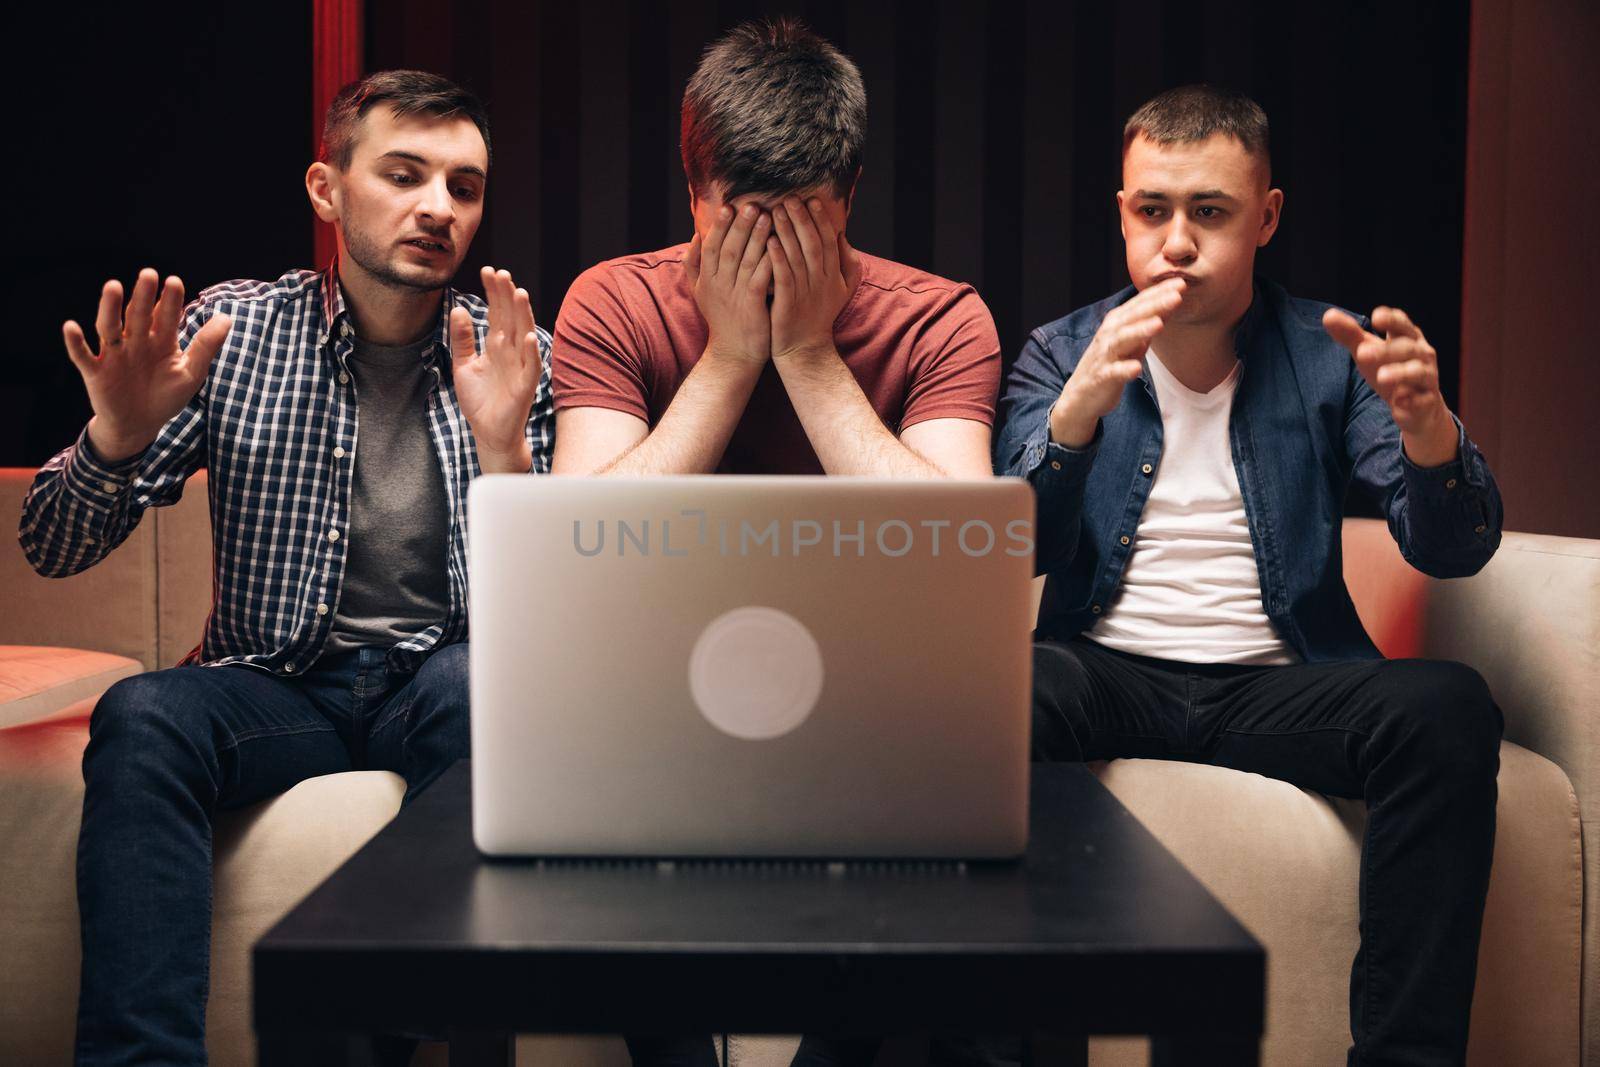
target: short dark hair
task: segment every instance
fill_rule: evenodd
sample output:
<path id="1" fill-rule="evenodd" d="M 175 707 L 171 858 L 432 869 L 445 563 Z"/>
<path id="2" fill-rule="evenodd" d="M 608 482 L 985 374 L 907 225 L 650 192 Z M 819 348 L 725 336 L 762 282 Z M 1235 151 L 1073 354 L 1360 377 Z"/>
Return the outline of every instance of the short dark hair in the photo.
<path id="1" fill-rule="evenodd" d="M 1262 108 L 1248 96 L 1236 90 L 1205 84 L 1194 84 L 1167 90 L 1141 106 L 1126 122 L 1123 133 L 1123 155 L 1139 134 L 1159 145 L 1200 141 L 1222 132 L 1239 140 L 1246 150 L 1270 165 L 1268 119 Z"/>
<path id="2" fill-rule="evenodd" d="M 482 136 L 488 156 L 493 159 L 486 108 L 475 95 L 441 76 L 418 70 L 388 70 L 373 73 L 343 87 L 329 105 L 323 130 L 319 159 L 344 171 L 351 162 L 361 121 L 372 108 L 381 103 L 389 105 L 398 117 L 422 114 L 443 118 L 459 116 L 471 119 Z"/>
<path id="3" fill-rule="evenodd" d="M 707 47 L 684 93 L 681 116 L 681 150 L 684 170 L 691 189 L 703 193 L 711 182 L 725 184 L 725 199 L 751 192 L 786 193 L 829 183 L 838 197 L 847 195 L 860 168 L 867 125 L 866 91 L 858 67 L 835 47 L 792 17 L 745 22 Z"/>

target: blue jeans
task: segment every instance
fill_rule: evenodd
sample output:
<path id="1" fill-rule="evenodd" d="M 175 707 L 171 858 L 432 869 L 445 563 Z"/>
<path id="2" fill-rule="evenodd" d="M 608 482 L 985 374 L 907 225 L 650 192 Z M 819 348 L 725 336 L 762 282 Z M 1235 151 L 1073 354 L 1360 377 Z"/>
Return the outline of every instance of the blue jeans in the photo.
<path id="1" fill-rule="evenodd" d="M 205 1064 L 204 1017 L 209 982 L 213 815 L 270 798 L 307 778 L 350 770 L 385 769 L 405 776 L 408 802 L 454 761 L 469 755 L 468 647 L 460 643 L 435 652 L 413 675 L 391 671 L 382 648 L 368 648 L 324 658 L 299 678 L 274 676 L 250 667 L 179 667 L 123 679 L 106 692 L 94 709 L 83 766 L 86 789 L 76 871 L 83 947 L 76 1054 L 78 1064 Z"/>

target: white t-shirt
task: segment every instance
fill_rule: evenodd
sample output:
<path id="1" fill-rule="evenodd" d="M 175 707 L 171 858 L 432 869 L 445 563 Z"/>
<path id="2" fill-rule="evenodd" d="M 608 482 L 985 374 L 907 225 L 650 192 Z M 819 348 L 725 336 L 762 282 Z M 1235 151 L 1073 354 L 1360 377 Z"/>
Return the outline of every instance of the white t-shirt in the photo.
<path id="1" fill-rule="evenodd" d="M 1164 434 L 1163 454 L 1133 540 L 1118 594 L 1086 636 L 1100 644 L 1124 652 L 1180 662 L 1273 665 L 1297 662 L 1297 657 L 1273 627 L 1262 606 L 1259 575 L 1229 438 L 1229 416 L 1239 380 L 1239 365 L 1211 391 L 1199 394 L 1183 386 L 1151 351 L 1145 358 L 1161 411 Z"/>

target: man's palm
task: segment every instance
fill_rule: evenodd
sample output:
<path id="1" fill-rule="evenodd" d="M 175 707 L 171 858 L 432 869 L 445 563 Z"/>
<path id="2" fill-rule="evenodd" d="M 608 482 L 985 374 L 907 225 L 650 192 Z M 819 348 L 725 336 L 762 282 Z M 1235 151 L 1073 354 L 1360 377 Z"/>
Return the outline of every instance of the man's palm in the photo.
<path id="1" fill-rule="evenodd" d="M 179 413 L 204 383 L 209 367 L 232 325 L 227 316 L 216 315 L 197 331 L 185 349 L 178 345 L 178 327 L 184 303 L 184 287 L 177 277 L 168 277 L 157 300 L 158 274 L 147 267 L 139 276 L 124 313 L 122 284 L 112 279 L 103 287 L 96 323 L 100 351 L 91 351 L 81 327 L 73 320 L 63 324 L 63 334 L 69 357 L 83 377 L 95 417 L 90 434 L 109 459 L 119 459 L 147 447 L 165 423 Z"/>

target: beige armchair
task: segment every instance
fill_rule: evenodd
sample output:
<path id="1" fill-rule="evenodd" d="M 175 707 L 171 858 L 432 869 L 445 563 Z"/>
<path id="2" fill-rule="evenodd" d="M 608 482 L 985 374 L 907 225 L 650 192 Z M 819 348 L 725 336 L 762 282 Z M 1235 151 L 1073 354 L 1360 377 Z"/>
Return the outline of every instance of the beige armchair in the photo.
<path id="1" fill-rule="evenodd" d="M 1511 534 L 1482 575 L 1446 583 L 1426 579 L 1403 564 L 1380 523 L 1346 523 L 1346 574 L 1364 619 L 1386 654 L 1458 658 L 1483 672 L 1506 714 L 1497 844 L 1474 1009 L 1471 1061 L 1480 1064 L 1600 1064 L 1600 932 L 1585 929 L 1584 916 L 1600 905 L 1600 841 L 1584 851 L 1581 833 L 1600 820 L 1600 542 Z M 69 580 L 45 580 L 31 573 L 11 537 L 0 548 L 0 949 L 0 1063 L 58 1063 L 70 1060 L 78 961 L 74 858 L 82 785 L 79 767 L 89 711 L 98 692 L 123 675 L 172 664 L 198 640 L 211 589 L 204 475 L 192 480 L 181 504 L 155 513 L 102 565 Z M 1182 764 L 1127 759 L 1095 767 L 1102 780 L 1268 946 L 1269 988 L 1264 1063 L 1290 1065 L 1342 1063 L 1346 1041 L 1345 986 L 1356 943 L 1355 887 L 1363 809 L 1253 775 Z M 396 775 L 366 771 L 311 779 L 274 800 L 218 820 L 208 1047 L 218 1065 L 250 1063 L 248 947 L 256 937 L 393 816 L 403 788 Z M 581 1067 L 624 1066 L 628 1058 L 616 1038 L 519 1040 L 519 1062 Z M 794 1039 L 733 1037 L 729 1059 L 747 1067 L 788 1063 Z M 1140 1039 L 1096 1039 L 1090 1061 L 1102 1065 L 1144 1062 Z M 17 516 L 33 471 L 0 471 L 0 515 Z M 883 1061 L 910 1062 L 918 1048 L 915 1040 L 891 1044 Z"/>

